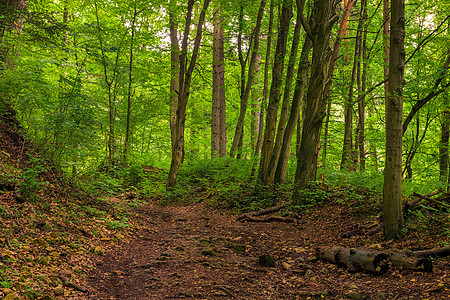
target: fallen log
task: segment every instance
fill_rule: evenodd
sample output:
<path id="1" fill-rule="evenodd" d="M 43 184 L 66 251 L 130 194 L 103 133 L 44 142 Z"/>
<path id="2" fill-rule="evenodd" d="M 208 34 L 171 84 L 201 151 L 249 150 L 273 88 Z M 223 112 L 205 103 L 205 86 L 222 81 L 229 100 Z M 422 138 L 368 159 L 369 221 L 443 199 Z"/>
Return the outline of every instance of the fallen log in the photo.
<path id="1" fill-rule="evenodd" d="M 398 268 L 401 270 L 410 270 L 422 272 L 432 272 L 433 267 L 431 259 L 426 258 L 422 258 L 414 256 L 410 256 L 405 252 L 389 252 L 389 261 L 393 266 Z"/>
<path id="2" fill-rule="evenodd" d="M 413 251 L 413 255 L 417 256 L 418 257 L 445 257 L 450 256 L 450 246 L 447 246 L 443 247 L 431 249 L 423 250 L 416 251 Z"/>
<path id="3" fill-rule="evenodd" d="M 389 269 L 388 261 L 389 255 L 383 252 L 374 250 L 353 249 L 335 246 L 325 250 L 318 256 L 327 261 L 347 268 L 348 272 L 358 272 L 363 271 L 376 274 L 383 274 Z"/>
<path id="4" fill-rule="evenodd" d="M 319 252 L 318 256 L 326 261 L 345 267 L 350 272 L 366 272 L 376 274 L 383 274 L 388 270 L 391 265 L 402 270 L 409 270 L 423 272 L 432 272 L 433 266 L 431 260 L 425 257 L 420 257 L 413 255 L 408 252 L 398 251 L 380 251 L 371 249 L 350 248 L 335 246 Z"/>

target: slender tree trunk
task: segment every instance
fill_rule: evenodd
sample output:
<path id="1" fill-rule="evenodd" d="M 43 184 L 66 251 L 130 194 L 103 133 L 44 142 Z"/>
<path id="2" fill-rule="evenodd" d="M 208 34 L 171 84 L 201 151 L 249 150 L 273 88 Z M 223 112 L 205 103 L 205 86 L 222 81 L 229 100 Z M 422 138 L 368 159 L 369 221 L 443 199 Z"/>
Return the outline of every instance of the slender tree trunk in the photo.
<path id="1" fill-rule="evenodd" d="M 301 190 L 307 187 L 309 182 L 316 180 L 317 169 L 317 165 L 320 143 L 320 136 L 322 123 L 326 113 L 326 100 L 324 96 L 324 92 L 327 84 L 327 66 L 329 62 L 329 57 L 328 53 L 330 37 L 332 28 L 336 20 L 335 12 L 338 1 L 316 0 L 314 6 L 315 8 L 316 20 L 314 28 L 310 28 L 305 23 L 303 24 L 308 34 L 313 41 L 313 48 L 311 72 L 307 96 L 305 117 L 302 128 L 302 134 L 300 146 L 297 156 L 297 166 L 293 199 L 295 204 L 303 204 L 300 193 Z"/>
<path id="2" fill-rule="evenodd" d="M 329 64 L 328 68 L 328 72 L 327 76 L 328 80 L 332 80 L 336 63 L 338 56 L 342 38 L 344 34 L 348 35 L 348 20 L 351 9 L 356 0 L 344 0 L 344 10 L 336 39 L 334 43 L 333 50 Z M 322 160 L 322 166 L 326 168 L 326 160 L 327 156 L 329 124 L 331 108 L 332 103 L 330 95 L 331 87 L 331 83 L 325 87 L 324 97 L 326 98 L 327 111 L 325 125 L 322 155 L 321 162 Z"/>
<path id="3" fill-rule="evenodd" d="M 363 16 L 364 6 L 363 0 L 361 4 L 360 16 L 355 42 L 355 46 L 353 66 L 349 88 L 349 93 L 346 105 L 344 139 L 341 163 L 341 169 L 355 170 L 355 166 L 354 163 L 358 161 L 358 158 L 353 149 L 352 140 L 353 142 L 353 124 L 354 88 L 355 78 L 357 82 L 358 91 L 361 92 L 360 72 L 361 50 L 361 38 L 363 26 Z M 356 134 L 355 150 L 358 151 L 359 139 L 359 133 L 361 129 L 361 120 L 364 120 L 363 106 L 361 105 L 361 101 L 358 101 L 358 124 Z"/>
<path id="4" fill-rule="evenodd" d="M 388 92 L 388 101 L 386 101 L 386 147 L 385 170 L 383 200 L 383 215 L 384 237 L 388 240 L 399 237 L 403 223 L 401 190 L 402 170 L 402 125 L 404 73 L 405 57 L 404 41 L 405 35 L 405 4 L 404 0 L 391 0 L 391 9 L 390 44 Z"/>
<path id="5" fill-rule="evenodd" d="M 275 176 L 281 153 L 284 137 L 286 133 L 286 125 L 289 117 L 291 92 L 292 82 L 294 78 L 295 65 L 297 57 L 298 47 L 300 40 L 302 27 L 301 22 L 300 10 L 301 6 L 301 1 L 297 0 L 297 18 L 293 38 L 291 45 L 291 50 L 286 75 L 286 81 L 284 89 L 283 99 L 279 122 L 278 125 L 276 138 L 268 166 L 266 171 L 265 180 L 265 185 L 272 185 L 275 180 Z"/>
<path id="6" fill-rule="evenodd" d="M 195 0 L 189 0 L 185 27 L 180 55 L 180 67 L 179 88 L 176 115 L 175 128 L 175 137 L 171 137 L 174 144 L 172 147 L 172 156 L 171 165 L 168 176 L 167 187 L 169 189 L 175 186 L 177 177 L 179 172 L 179 168 L 184 158 L 184 136 L 186 116 L 186 111 L 192 75 L 196 62 L 202 37 L 202 30 L 206 12 L 210 2 L 210 0 L 205 0 L 198 21 L 196 36 L 194 42 L 192 53 L 189 65 L 186 64 L 189 34 L 192 16 L 193 7 Z"/>
<path id="7" fill-rule="evenodd" d="M 449 156 L 448 152 L 449 148 L 450 124 L 450 116 L 449 103 L 447 94 L 443 95 L 444 105 L 444 112 L 442 113 L 441 128 L 441 138 L 439 148 L 440 160 L 440 182 L 444 183 L 448 182 L 448 176 Z"/>
<path id="8" fill-rule="evenodd" d="M 254 156 L 256 158 L 260 152 L 263 135 L 264 125 L 265 107 L 267 100 L 268 89 L 269 73 L 269 68 L 273 65 L 270 63 L 272 40 L 273 23 L 274 15 L 274 5 L 272 0 L 270 4 L 269 15 L 269 25 L 267 37 L 267 44 L 265 56 L 264 73 L 263 95 L 262 96 L 261 107 L 259 117 L 260 117 L 258 135 L 255 147 Z"/>
<path id="9" fill-rule="evenodd" d="M 223 144 L 224 140 L 226 143 L 226 137 L 223 136 L 226 131 L 222 128 L 225 122 L 225 83 L 224 78 L 225 72 L 224 65 L 223 30 L 221 24 L 222 20 L 221 15 L 221 8 L 219 7 L 216 13 L 213 26 L 213 89 L 212 112 L 211 139 L 211 157 L 219 156 L 225 156 L 225 148 Z"/>
<path id="10" fill-rule="evenodd" d="M 259 46 L 261 25 L 262 19 L 264 13 L 264 9 L 266 2 L 265 0 L 261 0 L 258 13 L 254 36 L 254 42 L 251 54 L 250 62 L 247 76 L 247 80 L 244 92 L 241 100 L 241 104 L 240 111 L 230 152 L 230 157 L 235 157 L 240 142 L 243 138 L 243 126 L 244 122 L 249 98 L 254 76 L 256 65 L 256 60 L 258 53 Z"/>
<path id="11" fill-rule="evenodd" d="M 269 74 L 269 69 L 272 65 L 271 63 L 272 33 L 273 29 L 274 9 L 274 4 L 271 0 L 269 11 L 269 24 L 267 36 L 265 59 L 264 68 L 264 79 L 262 97 L 260 110 L 259 117 L 259 126 L 258 133 L 253 154 L 253 160 L 251 174 L 250 178 L 253 178 L 255 174 L 259 154 L 261 150 L 261 146 L 263 137 L 264 125 L 265 110 L 267 99 L 268 90 Z"/>
<path id="12" fill-rule="evenodd" d="M 382 0 L 383 2 L 383 42 L 384 48 L 383 46 L 384 52 L 384 78 L 387 79 L 389 74 L 389 65 L 390 47 L 389 26 L 390 26 L 389 9 L 389 0 Z M 385 94 L 385 101 L 389 100 L 388 99 L 388 82 L 387 80 L 384 84 Z"/>
<path id="13" fill-rule="evenodd" d="M 178 25 L 174 17 L 173 13 L 169 13 L 170 30 L 171 50 L 171 72 L 170 95 L 170 117 L 169 121 L 171 134 L 171 139 L 172 151 L 175 144 L 176 130 L 175 131 L 176 117 L 176 112 L 178 100 L 179 89 L 180 67 L 180 53 L 178 35 Z"/>
<path id="14" fill-rule="evenodd" d="M 251 142 L 252 152 L 256 154 L 256 149 L 260 126 L 261 102 L 261 89 L 259 88 L 260 82 L 260 66 L 261 58 L 258 53 L 255 71 L 255 76 L 251 93 L 252 97 L 251 126 Z"/>
<path id="15" fill-rule="evenodd" d="M 116 54 L 116 62 L 114 67 L 113 74 L 110 79 L 108 75 L 108 66 L 107 57 L 103 45 L 103 39 L 101 31 L 98 8 L 97 1 L 94 1 L 95 12 L 97 28 L 98 32 L 98 40 L 99 40 L 104 77 L 105 82 L 107 86 L 108 96 L 108 115 L 109 119 L 108 128 L 108 140 L 107 144 L 108 154 L 108 161 L 111 162 L 114 160 L 115 152 L 115 111 L 115 88 L 117 84 L 116 78 L 117 74 L 117 69 L 118 61 L 120 54 L 123 40 L 125 36 L 123 36 L 122 40 L 118 48 L 119 48 Z"/>
<path id="16" fill-rule="evenodd" d="M 307 74 L 310 66 L 309 63 L 309 56 L 312 46 L 312 40 L 307 36 L 305 36 L 305 40 L 303 46 L 298 69 L 294 94 L 289 117 L 284 134 L 283 141 L 275 175 L 275 183 L 280 184 L 285 183 L 288 162 L 290 155 L 290 151 L 292 138 L 299 119 L 301 105 L 303 101 L 305 89 L 308 81 Z M 312 22 L 309 26 L 313 27 Z"/>
<path id="17" fill-rule="evenodd" d="M 281 88 L 283 80 L 284 64 L 284 60 L 286 53 L 286 47 L 290 24 L 290 21 L 293 15 L 292 10 L 292 4 L 291 0 L 286 0 L 283 4 L 279 22 L 279 26 L 277 42 L 274 58 L 274 64 L 272 74 L 272 82 L 269 96 L 263 141 L 262 146 L 260 166 L 258 175 L 259 183 L 268 184 L 266 174 L 270 158 L 273 150 L 276 128 L 277 118 L 281 96 Z"/>
<path id="18" fill-rule="evenodd" d="M 127 100 L 127 104 L 126 127 L 126 132 L 124 146 L 124 154 L 123 152 L 124 161 L 127 161 L 127 158 L 129 146 L 130 133 L 131 121 L 131 108 L 132 102 L 131 104 L 132 90 L 132 83 L 133 61 L 133 57 L 135 30 L 135 26 L 137 13 L 136 6 L 136 1 L 134 9 L 131 32 L 130 48 L 129 69 L 128 87 Z"/>
<path id="19" fill-rule="evenodd" d="M 366 166 L 365 145 L 364 146 L 365 140 L 365 99 L 367 79 L 367 70 L 368 66 L 366 52 L 367 30 L 368 26 L 367 21 L 367 0 L 361 0 L 361 11 L 360 16 L 362 20 L 361 23 L 362 37 L 361 52 L 363 64 L 362 69 L 361 79 L 360 92 L 361 97 L 358 103 L 359 127 L 358 137 L 359 159 L 359 166 L 361 171 L 365 170 Z"/>

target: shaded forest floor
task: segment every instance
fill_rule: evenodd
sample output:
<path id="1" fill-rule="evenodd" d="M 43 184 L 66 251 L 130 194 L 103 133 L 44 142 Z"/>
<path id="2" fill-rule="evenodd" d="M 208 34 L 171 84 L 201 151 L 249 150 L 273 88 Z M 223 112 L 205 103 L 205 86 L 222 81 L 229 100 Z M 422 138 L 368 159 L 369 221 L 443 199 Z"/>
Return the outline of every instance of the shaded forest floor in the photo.
<path id="1" fill-rule="evenodd" d="M 449 232 L 450 216 L 445 214 L 431 215 L 415 214 L 409 218 L 404 237 L 397 241 L 384 243 L 380 232 L 367 236 L 366 225 L 378 223 L 380 214 L 380 195 L 364 190 L 330 188 L 313 192 L 321 195 L 321 201 L 306 208 L 286 209 L 276 213 L 283 216 L 296 216 L 297 223 L 265 222 L 257 223 L 238 220 L 236 211 L 221 206 L 224 200 L 201 188 L 192 195 L 189 201 L 168 204 L 164 199 L 146 198 L 130 193 L 114 197 L 92 197 L 81 190 L 60 180 L 60 174 L 44 160 L 36 159 L 40 155 L 20 138 L 20 134 L 0 122 L 0 300 L 31 299 L 238 299 L 448 299 L 450 295 L 450 259 L 433 259 L 434 269 L 433 273 L 413 272 L 392 268 L 385 274 L 379 276 L 351 272 L 316 258 L 318 249 L 331 246 L 364 247 L 379 249 L 427 249 L 450 244 Z M 274 266 L 260 266 L 259 259 L 266 253 L 274 258 Z M 358 229 L 347 238 L 343 234 Z M 19 158 L 24 162 L 18 165 Z M 281 197 L 278 202 L 286 201 Z"/>
<path id="2" fill-rule="evenodd" d="M 383 244 L 380 234 L 369 238 L 360 234 L 344 240 L 342 234 L 353 229 L 357 223 L 363 224 L 373 221 L 373 217 L 351 207 L 335 204 L 328 205 L 303 214 L 298 224 L 241 222 L 228 212 L 215 210 L 202 203 L 186 206 L 159 206 L 152 202 L 134 210 L 134 217 L 137 221 L 136 232 L 124 243 L 118 244 L 104 243 L 105 254 L 94 260 L 96 266 L 87 279 L 92 292 L 83 299 L 246 299 L 300 299 L 317 298 L 342 299 L 449 299 L 450 265 L 449 260 L 434 260 L 434 273 L 423 273 L 391 269 L 387 274 L 377 276 L 360 273 L 352 274 L 337 266 L 315 259 L 317 248 L 338 245 L 352 247 L 366 246 L 380 248 L 428 248 L 440 243 L 431 236 L 426 240 L 413 235 L 388 245 Z M 275 267 L 264 267 L 259 265 L 259 256 L 270 253 L 275 259 Z"/>

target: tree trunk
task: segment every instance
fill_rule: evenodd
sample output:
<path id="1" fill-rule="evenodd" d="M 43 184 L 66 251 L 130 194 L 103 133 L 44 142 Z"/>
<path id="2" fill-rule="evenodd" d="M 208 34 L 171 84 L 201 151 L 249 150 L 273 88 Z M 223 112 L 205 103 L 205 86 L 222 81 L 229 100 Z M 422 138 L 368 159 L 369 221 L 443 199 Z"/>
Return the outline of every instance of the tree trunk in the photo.
<path id="1" fill-rule="evenodd" d="M 404 45 L 405 31 L 405 18 L 404 14 L 405 4 L 404 0 L 391 0 L 391 17 L 389 69 L 388 90 L 388 101 L 386 101 L 386 144 L 384 186 L 383 197 L 383 213 L 384 235 L 385 239 L 388 240 L 399 237 L 403 223 L 401 192 L 402 168 L 402 144 L 403 96 L 405 53 Z"/>
<path id="2" fill-rule="evenodd" d="M 361 14 L 360 14 L 362 26 L 361 29 L 363 30 L 362 35 L 361 53 L 363 62 L 361 78 L 360 93 L 361 97 L 358 103 L 359 127 L 358 137 L 359 159 L 359 166 L 361 171 L 366 169 L 365 141 L 365 102 L 367 79 L 368 60 L 366 54 L 367 28 L 368 30 L 367 17 L 367 0 L 362 0 L 361 3 Z"/>
<path id="3" fill-rule="evenodd" d="M 311 72 L 306 102 L 306 110 L 299 150 L 297 154 L 297 166 L 295 180 L 295 185 L 293 198 L 295 204 L 303 204 L 300 195 L 300 190 L 306 188 L 309 182 L 316 180 L 317 169 L 317 165 L 320 143 L 320 135 L 323 119 L 326 113 L 326 99 L 324 99 L 324 93 L 327 83 L 327 71 L 329 44 L 332 27 L 336 20 L 335 9 L 339 1 L 316 0 L 314 7 L 316 8 L 314 12 L 316 20 L 314 28 L 310 28 L 307 24 L 303 24 L 308 34 L 313 41 L 313 48 Z"/>
<path id="4" fill-rule="evenodd" d="M 389 0 L 383 0 L 383 32 L 384 66 L 384 78 L 387 79 L 389 74 L 389 65 L 390 47 L 389 26 L 390 26 L 389 11 Z M 388 99 L 388 82 L 387 80 L 384 84 L 385 96 L 385 101 L 389 100 Z"/>
<path id="5" fill-rule="evenodd" d="M 132 81 L 133 61 L 133 57 L 135 29 L 135 25 L 137 13 L 136 6 L 136 1 L 134 9 L 131 32 L 130 48 L 129 69 L 128 87 L 127 102 L 126 125 L 126 132 L 124 146 L 124 150 L 123 157 L 124 161 L 127 161 L 128 150 L 129 148 L 129 144 L 131 121 L 131 111 Z"/>
<path id="6" fill-rule="evenodd" d="M 439 158 L 440 164 L 440 183 L 448 183 L 448 173 L 449 157 L 448 150 L 449 146 L 450 126 L 450 118 L 449 103 L 448 98 L 446 93 L 443 98 L 444 102 L 444 111 L 442 115 L 441 126 L 441 138 L 439 148 L 440 160 Z"/>
<path id="7" fill-rule="evenodd" d="M 100 46 L 101 58 L 103 69 L 103 74 L 105 82 L 107 86 L 108 100 L 108 129 L 107 154 L 108 162 L 111 163 L 114 159 L 116 147 L 115 142 L 115 113 L 116 105 L 115 101 L 116 95 L 115 90 L 117 86 L 117 69 L 119 57 L 121 52 L 122 44 L 123 40 L 125 36 L 123 36 L 122 41 L 118 47 L 119 49 L 116 54 L 115 63 L 112 76 L 110 78 L 108 72 L 108 67 L 107 56 L 105 50 L 103 46 L 103 40 L 100 23 L 97 1 L 94 1 L 95 12 L 96 22 L 98 33 L 98 38 Z"/>
<path id="8" fill-rule="evenodd" d="M 264 13 L 264 9 L 266 2 L 265 0 L 261 0 L 258 13 L 254 36 L 254 42 L 252 50 L 245 88 L 244 92 L 242 96 L 241 101 L 240 111 L 230 152 L 230 157 L 235 157 L 240 142 L 243 138 L 243 126 L 244 122 L 249 98 L 254 76 L 256 65 L 256 60 L 258 52 L 259 46 L 261 25 L 262 19 Z"/>
<path id="9" fill-rule="evenodd" d="M 202 30 L 206 12 L 210 2 L 210 0 L 205 0 L 198 21 L 196 36 L 194 42 L 194 43 L 191 57 L 188 68 L 186 60 L 190 27 L 191 23 L 193 7 L 195 0 L 189 0 L 185 27 L 180 55 L 180 66 L 179 89 L 177 103 L 175 126 L 175 136 L 171 138 L 174 143 L 172 147 L 172 155 L 171 166 L 169 172 L 167 184 L 167 189 L 172 188 L 175 186 L 180 166 L 184 158 L 184 135 L 186 116 L 186 109 L 189 96 L 189 91 L 192 77 L 192 73 L 194 69 L 198 55 L 200 44 L 202 37 Z"/>
<path id="10" fill-rule="evenodd" d="M 259 88 L 260 82 L 260 68 L 261 58 L 258 53 L 255 71 L 255 76 L 251 93 L 252 94 L 251 127 L 251 144 L 252 152 L 256 154 L 256 149 L 259 135 L 261 116 L 260 118 L 261 110 L 261 89 Z"/>
<path id="11" fill-rule="evenodd" d="M 269 68 L 273 65 L 270 63 L 271 59 L 272 33 L 273 29 L 274 9 L 274 5 L 272 0 L 270 4 L 269 15 L 269 26 L 267 36 L 267 44 L 265 56 L 264 72 L 263 95 L 262 94 L 261 108 L 259 116 L 260 117 L 258 135 L 256 143 L 255 148 L 254 156 L 257 157 L 261 149 L 262 138 L 264 127 L 265 106 L 267 99 L 268 90 L 269 74 Z"/>
<path id="12" fill-rule="evenodd" d="M 180 53 L 178 35 L 178 25 L 174 17 L 173 13 L 169 13 L 170 32 L 171 48 L 171 72 L 170 95 L 170 117 L 169 122 L 170 126 L 171 138 L 172 151 L 175 144 L 176 130 L 175 132 L 176 116 L 176 112 L 178 100 L 179 88 L 180 66 Z"/>
<path id="13" fill-rule="evenodd" d="M 283 3 L 282 11 L 280 17 L 277 44 L 274 57 L 274 65 L 272 75 L 272 82 L 270 92 L 265 125 L 264 136 L 262 144 L 260 167 L 258 174 L 259 182 L 265 185 L 270 184 L 267 172 L 270 159 L 273 151 L 279 105 L 281 97 L 281 88 L 283 80 L 284 64 L 284 60 L 286 53 L 286 47 L 290 24 L 290 21 L 293 15 L 292 10 L 292 4 L 290 0 Z M 290 70 L 291 74 L 287 74 L 286 84 L 292 81 L 293 65 Z M 282 113 L 283 119 L 280 121 L 285 123 L 285 121 L 287 114 L 287 107 L 289 97 L 286 101 L 286 111 Z M 296 41 L 294 37 L 293 45 L 297 43 L 296 48 L 298 44 L 298 36 Z M 272 165 L 272 169 L 275 170 L 276 165 Z M 284 131 L 284 124 L 280 124 L 283 128 Z M 298 34 L 300 31 L 298 28 Z"/>
<path id="14" fill-rule="evenodd" d="M 260 110 L 259 117 L 259 124 L 258 135 L 255 144 L 253 155 L 253 161 L 251 173 L 251 178 L 253 178 L 255 174 L 256 170 L 255 166 L 257 162 L 259 154 L 261 150 L 261 145 L 263 136 L 264 124 L 265 108 L 267 99 L 268 89 L 269 73 L 269 69 L 272 64 L 270 63 L 272 40 L 273 23 L 274 15 L 274 5 L 272 0 L 270 4 L 269 15 L 269 26 L 267 36 L 267 43 L 265 56 L 264 71 L 264 79 L 262 97 Z"/>
<path id="15" fill-rule="evenodd" d="M 223 136 L 226 131 L 222 128 L 226 120 L 225 115 L 225 80 L 224 82 L 225 71 L 224 66 L 223 29 L 221 25 L 222 20 L 221 15 L 221 9 L 219 6 L 214 20 L 213 39 L 213 89 L 212 110 L 211 141 L 211 157 L 221 156 L 225 156 L 225 148 L 222 142 L 226 141 L 226 137 Z"/>
<path id="16" fill-rule="evenodd" d="M 301 1 L 297 0 L 297 18 L 291 47 L 291 51 L 286 76 L 286 81 L 284 89 L 283 100 L 282 105 L 275 143 L 266 172 L 265 180 L 266 180 L 265 184 L 270 185 L 274 184 L 277 169 L 279 162 L 285 134 L 287 121 L 288 121 L 292 82 L 294 77 L 295 65 L 301 34 L 301 14 L 300 10 L 301 6 Z"/>
<path id="17" fill-rule="evenodd" d="M 345 121 L 344 138 L 342 156 L 340 168 L 345 169 L 353 170 L 354 169 L 352 157 L 353 148 L 352 144 L 353 140 L 353 102 L 354 104 L 353 86 L 355 82 L 359 60 L 359 56 L 360 38 L 358 33 L 355 40 L 355 49 L 354 60 L 349 87 L 348 86 L 349 94 L 347 100 L 345 104 L 345 112 L 344 123 Z"/>
<path id="18" fill-rule="evenodd" d="M 333 246 L 333 247 L 323 250 L 319 253 L 319 257 L 331 263 L 346 267 L 349 272 L 366 272 L 376 274 L 382 274 L 386 273 L 391 265 L 401 270 L 409 270 L 423 272 L 432 272 L 433 266 L 432 261 L 428 258 L 418 257 L 414 251 L 401 251 L 397 250 L 381 251 L 371 249 L 351 248 Z M 443 251 L 439 248 L 440 253 Z"/>
<path id="19" fill-rule="evenodd" d="M 344 3 L 344 10 L 341 22 L 335 42 L 333 48 L 333 50 L 329 64 L 328 71 L 328 80 L 332 80 L 334 72 L 335 66 L 338 56 L 342 38 L 345 32 L 348 36 L 348 20 L 351 9 L 356 0 L 349 1 L 347 0 Z M 324 97 L 326 98 L 327 111 L 325 125 L 324 139 L 323 143 L 322 162 L 323 167 L 326 167 L 326 162 L 328 143 L 328 132 L 330 116 L 331 108 L 331 101 L 330 97 L 331 83 L 325 87 Z"/>
<path id="20" fill-rule="evenodd" d="M 305 89 L 308 81 L 307 74 L 310 66 L 309 61 L 309 56 L 312 46 L 312 40 L 307 36 L 305 36 L 305 40 L 303 46 L 298 69 L 294 94 L 289 117 L 284 134 L 282 147 L 281 148 L 278 162 L 275 175 L 275 183 L 280 184 L 285 183 L 288 162 L 290 155 L 290 151 L 292 138 L 299 119 L 301 106 L 304 96 Z M 309 25 L 313 27 L 312 18 Z"/>

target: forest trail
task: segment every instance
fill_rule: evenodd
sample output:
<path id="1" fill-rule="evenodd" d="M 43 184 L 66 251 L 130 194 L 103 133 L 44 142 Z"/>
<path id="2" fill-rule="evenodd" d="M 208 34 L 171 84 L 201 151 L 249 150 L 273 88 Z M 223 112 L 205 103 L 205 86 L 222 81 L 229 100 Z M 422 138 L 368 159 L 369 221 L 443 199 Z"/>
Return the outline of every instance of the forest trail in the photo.
<path id="1" fill-rule="evenodd" d="M 333 204 L 313 210 L 309 214 L 304 214 L 298 224 L 272 223 L 254 223 L 237 221 L 235 215 L 215 210 L 202 203 L 185 206 L 159 206 L 152 202 L 135 209 L 134 216 L 139 223 L 134 235 L 123 243 L 103 242 L 104 254 L 95 260 L 96 268 L 88 275 L 89 294 L 84 294 L 83 299 L 312 299 L 316 298 L 333 299 L 450 299 L 449 260 L 434 260 L 434 273 L 424 273 L 390 269 L 386 274 L 379 276 L 360 273 L 352 274 L 337 266 L 315 259 L 317 248 L 335 245 L 354 247 L 377 245 L 384 246 L 380 235 L 369 237 L 357 235 L 347 239 L 342 238 L 342 234 L 354 228 L 355 224 L 371 221 L 371 217 L 359 214 L 350 207 Z M 259 265 L 259 256 L 269 254 L 275 258 L 275 267 L 264 267 Z M 417 241 L 406 239 L 387 246 L 397 248 L 413 248 Z"/>

